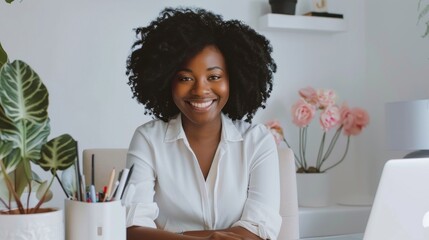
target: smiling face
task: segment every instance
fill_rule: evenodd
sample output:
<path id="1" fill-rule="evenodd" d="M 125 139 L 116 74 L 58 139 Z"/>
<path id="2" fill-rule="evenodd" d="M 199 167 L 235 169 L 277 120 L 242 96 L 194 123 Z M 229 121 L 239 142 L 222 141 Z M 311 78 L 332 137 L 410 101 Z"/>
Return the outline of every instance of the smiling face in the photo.
<path id="1" fill-rule="evenodd" d="M 206 47 L 198 53 L 183 65 L 176 74 L 172 82 L 172 96 L 175 103 L 181 112 L 183 124 L 191 124 L 202 125 L 215 122 L 220 123 L 221 117 L 221 111 L 227 102 L 229 95 L 229 81 L 224 58 L 222 54 L 217 47 L 211 45 Z"/>

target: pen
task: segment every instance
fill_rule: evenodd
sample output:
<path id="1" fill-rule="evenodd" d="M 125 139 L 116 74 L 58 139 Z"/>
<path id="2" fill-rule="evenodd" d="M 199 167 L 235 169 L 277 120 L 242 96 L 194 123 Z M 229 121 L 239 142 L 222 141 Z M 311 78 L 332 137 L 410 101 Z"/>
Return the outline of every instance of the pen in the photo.
<path id="1" fill-rule="evenodd" d="M 82 187 L 82 201 L 86 202 L 87 201 L 86 196 L 86 188 L 85 177 L 82 173 L 81 175 L 82 183 L 81 189 Z"/>
<path id="2" fill-rule="evenodd" d="M 95 154 L 92 154 L 91 163 L 91 185 L 95 185 Z"/>
<path id="3" fill-rule="evenodd" d="M 97 202 L 96 195 L 95 187 L 96 186 L 92 185 L 90 187 L 90 197 L 92 202 L 95 203 Z"/>
<path id="4" fill-rule="evenodd" d="M 77 188 L 77 199 L 78 201 L 82 201 L 83 197 L 82 196 L 82 190 L 81 186 L 82 182 L 80 169 L 79 156 L 78 146 L 78 142 L 76 140 L 76 161 L 75 168 L 76 166 Z"/>
<path id="5" fill-rule="evenodd" d="M 120 181 L 117 180 L 115 183 L 115 184 L 112 190 L 113 190 L 110 196 L 109 195 L 109 200 L 112 199 L 114 199 L 117 193 L 118 189 L 118 188 Z"/>
<path id="6" fill-rule="evenodd" d="M 127 188 L 128 183 L 133 171 L 134 164 L 130 167 L 129 172 L 127 178 L 125 182 L 125 185 L 123 189 L 122 193 L 120 197 L 121 200 L 125 192 L 126 186 Z"/>
<path id="7" fill-rule="evenodd" d="M 128 178 L 129 170 L 130 169 L 125 168 L 124 170 L 123 168 L 123 173 L 119 183 L 117 195 L 119 196 L 119 200 L 122 195 L 125 185 L 126 179 Z"/>
<path id="8" fill-rule="evenodd" d="M 111 172 L 108 185 L 106 195 L 104 197 L 103 201 L 106 201 L 111 192 L 114 179 L 116 171 L 115 172 L 115 168 L 113 168 L 112 172 Z"/>

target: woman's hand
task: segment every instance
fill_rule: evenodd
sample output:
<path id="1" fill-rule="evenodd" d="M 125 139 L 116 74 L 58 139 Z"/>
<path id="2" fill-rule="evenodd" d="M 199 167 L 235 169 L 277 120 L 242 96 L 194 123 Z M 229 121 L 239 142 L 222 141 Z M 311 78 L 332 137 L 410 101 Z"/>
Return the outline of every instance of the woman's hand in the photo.
<path id="1" fill-rule="evenodd" d="M 213 232 L 207 239 L 208 240 L 252 240 L 251 238 L 244 236 L 239 235 L 235 233 L 231 232 L 215 231 L 217 232 Z"/>

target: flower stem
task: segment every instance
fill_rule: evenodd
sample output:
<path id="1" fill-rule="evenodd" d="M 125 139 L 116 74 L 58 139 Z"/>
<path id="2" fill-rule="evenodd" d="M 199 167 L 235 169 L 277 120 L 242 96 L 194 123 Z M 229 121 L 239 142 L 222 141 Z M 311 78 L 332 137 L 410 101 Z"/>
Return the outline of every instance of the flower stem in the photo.
<path id="1" fill-rule="evenodd" d="M 300 161 L 303 167 L 305 168 L 304 162 L 302 161 L 304 160 L 303 157 L 303 153 L 302 138 L 302 130 L 303 132 L 302 128 L 299 128 L 299 151 Z"/>
<path id="2" fill-rule="evenodd" d="M 320 163 L 320 166 L 318 167 L 321 167 L 323 163 L 327 160 L 331 153 L 340 135 L 341 131 L 343 127 L 343 125 L 341 125 L 337 130 L 331 140 L 327 150 L 324 155 Z"/>
<path id="3" fill-rule="evenodd" d="M 329 167 L 322 171 L 324 172 L 336 166 L 342 162 L 345 158 L 347 154 L 349 147 L 350 140 L 350 136 L 348 136 L 347 141 L 347 143 L 345 151 L 341 159 L 335 164 Z"/>
<path id="4" fill-rule="evenodd" d="M 326 132 L 324 132 L 322 136 L 321 142 L 319 148 L 316 164 L 316 167 L 319 171 L 320 169 L 320 167 L 322 163 L 322 158 L 324 146 L 325 141 L 326 137 Z"/>
<path id="5" fill-rule="evenodd" d="M 306 134 L 306 127 L 299 129 L 299 143 L 300 141 L 299 147 L 301 162 L 304 169 L 308 168 L 307 167 L 307 164 L 305 156 L 306 140 L 305 138 Z"/>

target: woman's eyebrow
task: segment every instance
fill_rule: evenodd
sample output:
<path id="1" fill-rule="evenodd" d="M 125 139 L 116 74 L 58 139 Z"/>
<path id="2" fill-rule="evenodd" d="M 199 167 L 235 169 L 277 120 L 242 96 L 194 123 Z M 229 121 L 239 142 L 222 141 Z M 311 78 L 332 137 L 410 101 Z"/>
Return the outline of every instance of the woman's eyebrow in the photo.
<path id="1" fill-rule="evenodd" d="M 207 71 L 211 71 L 217 69 L 224 71 L 223 68 L 222 68 L 218 66 L 213 66 L 215 67 L 211 67 L 207 68 Z M 191 69 L 185 68 L 181 68 L 183 69 L 179 69 L 178 72 L 185 71 L 183 72 L 188 72 L 192 73 L 193 71 Z"/>
<path id="2" fill-rule="evenodd" d="M 209 71 L 213 70 L 218 69 L 223 71 L 223 68 L 217 66 L 211 67 L 207 68 L 208 72 Z"/>

